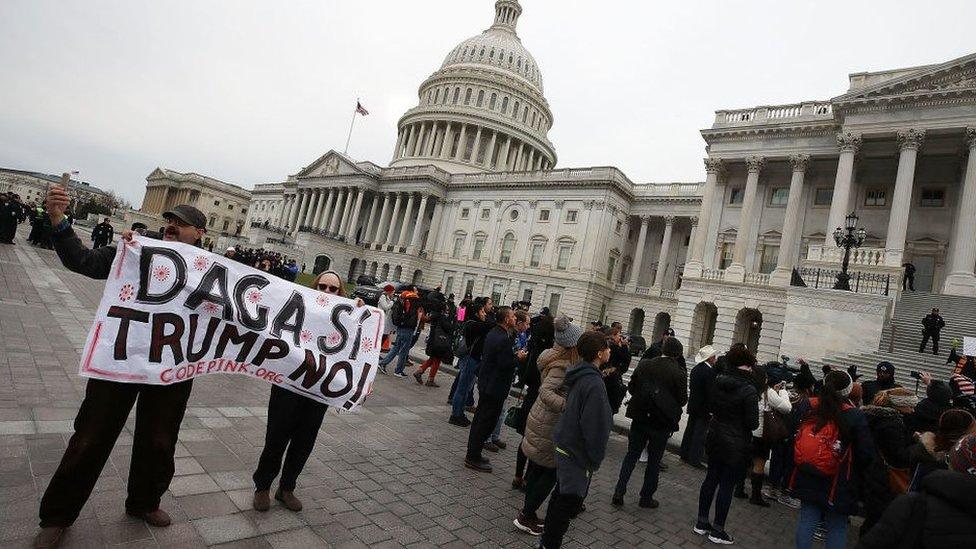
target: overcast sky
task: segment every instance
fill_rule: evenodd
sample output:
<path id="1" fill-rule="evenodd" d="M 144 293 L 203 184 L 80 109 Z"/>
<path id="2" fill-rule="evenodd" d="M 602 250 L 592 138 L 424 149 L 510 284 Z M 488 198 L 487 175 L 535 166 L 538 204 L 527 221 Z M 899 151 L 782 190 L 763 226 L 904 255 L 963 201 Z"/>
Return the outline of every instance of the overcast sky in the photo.
<path id="1" fill-rule="evenodd" d="M 307 0 L 303 1 L 207 0 L 1 0 L 0 9 L 0 166 L 53 173 L 79 169 L 81 178 L 140 204 L 147 175 L 157 166 L 201 173 L 249 188 L 256 183 L 281 181 L 332 148 L 342 151 L 357 96 L 372 114 L 357 121 L 349 155 L 387 165 L 395 143 L 397 119 L 418 101 L 417 89 L 458 42 L 487 28 L 493 20 L 493 0 Z M 703 180 L 704 144 L 697 130 L 711 125 L 715 110 L 831 98 L 846 91 L 848 73 L 942 62 L 976 51 L 972 30 L 976 7 L 972 0 L 906 1 L 778 1 L 524 0 L 518 35 L 540 64 L 555 123 L 549 135 L 559 155 L 558 168 L 614 164 L 636 182 Z"/>

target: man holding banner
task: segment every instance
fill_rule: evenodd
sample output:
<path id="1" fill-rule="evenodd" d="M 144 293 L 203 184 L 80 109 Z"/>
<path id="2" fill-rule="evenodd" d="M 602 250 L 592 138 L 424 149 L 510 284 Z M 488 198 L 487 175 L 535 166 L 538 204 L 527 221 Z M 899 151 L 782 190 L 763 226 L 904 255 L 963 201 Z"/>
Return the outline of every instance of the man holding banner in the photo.
<path id="1" fill-rule="evenodd" d="M 41 530 L 35 540 L 35 547 L 56 547 L 65 529 L 75 521 L 88 498 L 136 401 L 136 423 L 125 505 L 127 514 L 141 518 L 153 526 L 168 526 L 172 519 L 158 507 L 162 495 L 167 489 L 174 473 L 174 454 L 180 426 L 192 386 L 192 379 L 171 385 L 154 385 L 89 379 L 84 398 L 74 423 L 75 431 L 41 501 L 39 514 Z M 63 186 L 54 186 L 47 192 L 47 210 L 53 229 L 52 241 L 62 263 L 70 270 L 97 279 L 108 279 L 117 250 L 115 246 L 105 246 L 94 250 L 86 249 L 64 215 L 70 200 Z M 163 214 L 167 222 L 163 240 L 197 244 L 205 232 L 206 220 L 204 214 L 192 206 L 180 205 Z M 123 238 L 130 242 L 132 234 L 127 232 Z"/>

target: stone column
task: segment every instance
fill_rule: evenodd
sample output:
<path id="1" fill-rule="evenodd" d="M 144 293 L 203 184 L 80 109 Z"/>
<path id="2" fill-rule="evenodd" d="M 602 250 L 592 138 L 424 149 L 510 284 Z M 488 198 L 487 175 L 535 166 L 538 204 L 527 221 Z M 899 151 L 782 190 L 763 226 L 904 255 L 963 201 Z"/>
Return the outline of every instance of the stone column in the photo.
<path id="1" fill-rule="evenodd" d="M 417 214 L 416 220 L 410 245 L 407 252 L 412 255 L 417 253 L 419 247 L 421 234 L 423 228 L 422 225 L 427 204 L 429 198 L 429 194 L 423 194 L 421 200 Z"/>
<path id="2" fill-rule="evenodd" d="M 792 271 L 794 266 L 793 251 L 798 245 L 801 228 L 799 224 L 799 215 L 803 190 L 805 172 L 808 167 L 810 159 L 809 155 L 803 154 L 791 155 L 789 159 L 793 169 L 787 204 L 784 216 L 784 224 L 776 267 L 770 277 L 771 285 L 789 286 L 792 278 Z"/>
<path id="3" fill-rule="evenodd" d="M 288 208 L 290 201 L 289 196 L 285 194 L 282 198 L 281 206 L 279 210 L 277 219 L 274 224 L 279 227 L 283 227 L 287 221 L 288 217 Z"/>
<path id="4" fill-rule="evenodd" d="M 431 227 L 428 233 L 428 238 L 422 249 L 428 251 L 428 256 L 432 256 L 436 251 L 439 239 L 439 235 L 442 219 L 445 214 L 443 206 L 445 201 L 435 199 L 435 204 L 431 223 Z"/>
<path id="5" fill-rule="evenodd" d="M 332 213 L 328 232 L 333 235 L 337 235 L 338 233 L 340 220 L 342 215 L 346 198 L 348 192 L 348 188 L 339 188 L 338 192 Z"/>
<path id="6" fill-rule="evenodd" d="M 311 226 L 314 219 L 316 208 L 321 207 L 320 200 L 321 194 L 320 189 L 308 190 L 310 196 L 306 214 L 302 224 L 306 226 Z"/>
<path id="7" fill-rule="evenodd" d="M 696 231 L 695 236 L 691 241 L 691 250 L 690 257 L 684 269 L 684 277 L 701 277 L 704 261 L 704 255 L 714 202 L 721 199 L 716 192 L 719 177 L 722 171 L 723 163 L 722 159 L 706 158 L 704 162 L 707 175 L 703 190 L 702 204 L 698 219 L 700 230 Z"/>
<path id="8" fill-rule="evenodd" d="M 422 156 L 425 143 L 426 131 L 426 125 L 422 122 L 418 124 L 418 136 L 416 142 L 415 150 L 412 156 Z"/>
<path id="9" fill-rule="evenodd" d="M 356 243 L 355 239 L 357 230 L 358 221 L 364 198 L 365 192 L 363 189 L 356 189 L 356 199 L 352 210 L 351 219 L 346 233 L 347 235 L 347 240 L 351 243 Z"/>
<path id="10" fill-rule="evenodd" d="M 690 224 L 689 239 L 688 237 L 689 247 L 686 249 L 685 260 L 686 265 L 689 260 L 692 250 L 692 244 L 695 240 L 697 235 L 699 219 L 695 216 L 689 218 Z"/>
<path id="11" fill-rule="evenodd" d="M 751 156 L 746 158 L 748 173 L 742 208 L 741 209 L 739 226 L 736 237 L 732 263 L 725 272 L 725 281 L 744 282 L 745 270 L 745 261 L 747 250 L 754 226 L 753 212 L 758 194 L 757 190 L 760 173 L 766 163 L 765 158 L 760 156 Z"/>
<path id="12" fill-rule="evenodd" d="M 498 133 L 496 131 L 492 131 L 492 135 L 489 144 L 485 157 L 484 166 L 491 168 L 495 159 L 495 149 L 497 138 Z"/>
<path id="13" fill-rule="evenodd" d="M 294 233 L 297 229 L 298 220 L 303 203 L 305 199 L 304 191 L 296 190 L 296 194 L 294 198 L 294 202 L 289 215 L 288 227 L 290 233 Z"/>
<path id="14" fill-rule="evenodd" d="M 906 237 L 912 198 L 915 169 L 918 151 L 924 141 L 926 131 L 919 129 L 910 129 L 897 132 L 900 154 L 886 240 L 885 265 L 890 266 L 901 266 L 903 262 Z"/>
<path id="15" fill-rule="evenodd" d="M 327 197 L 327 189 L 316 189 L 317 199 L 317 203 L 310 222 L 307 224 L 314 229 L 318 229 L 318 222 L 325 205 Z"/>
<path id="16" fill-rule="evenodd" d="M 648 230 L 650 218 L 649 216 L 640 216 L 640 229 L 632 266 L 628 282 L 629 290 L 633 291 L 639 282 L 639 278 L 641 269 Z"/>
<path id="17" fill-rule="evenodd" d="M 395 246 L 396 242 L 394 239 L 394 233 L 402 199 L 402 193 L 396 193 L 396 198 L 391 216 L 390 218 L 388 230 L 386 236 L 385 247 Z"/>
<path id="18" fill-rule="evenodd" d="M 508 158 L 512 140 L 511 136 L 507 136 L 505 143 L 503 147 L 499 156 L 499 160 L 505 164 L 495 168 L 499 171 L 508 171 Z"/>
<path id="19" fill-rule="evenodd" d="M 411 156 L 411 152 L 414 146 L 416 135 L 416 131 L 415 126 L 416 125 L 412 124 L 408 126 L 409 131 L 408 132 L 406 141 L 406 145 L 403 152 L 403 156 L 406 157 Z"/>
<path id="20" fill-rule="evenodd" d="M 378 220 L 376 218 L 376 214 L 378 210 L 379 202 L 379 194 L 374 193 L 369 214 L 363 231 L 362 240 L 365 243 L 371 243 L 370 236 Z"/>
<path id="21" fill-rule="evenodd" d="M 324 205 L 321 212 L 320 211 L 315 220 L 315 227 L 320 230 L 325 230 L 327 224 L 327 220 L 335 199 L 336 189 L 334 188 L 328 190 L 328 195 L 323 202 Z"/>
<path id="22" fill-rule="evenodd" d="M 470 161 L 473 165 L 477 163 L 478 154 L 480 146 L 482 132 L 482 128 L 480 125 L 477 130 L 476 135 L 473 146 L 472 155 Z"/>
<path id="23" fill-rule="evenodd" d="M 404 248 L 407 244 L 406 238 L 410 223 L 409 219 L 412 212 L 414 201 L 414 193 L 410 192 L 409 195 L 406 207 L 403 213 L 403 222 L 401 225 L 399 236 L 395 244 L 399 248 Z"/>
<path id="24" fill-rule="evenodd" d="M 393 159 L 395 160 L 400 158 L 404 139 L 405 137 L 405 132 L 402 128 L 398 133 L 398 138 L 396 143 L 395 148 Z"/>
<path id="25" fill-rule="evenodd" d="M 966 129 L 966 140 L 969 151 L 963 187 L 961 194 L 955 230 L 951 237 L 954 245 L 949 260 L 949 271 L 944 284 L 943 293 L 957 295 L 976 297 L 976 276 L 974 276 L 974 265 L 976 265 L 976 217 L 976 171 L 976 128 L 971 127 Z"/>
<path id="26" fill-rule="evenodd" d="M 338 229 L 338 234 L 344 236 L 352 214 L 352 209 L 355 195 L 359 188 L 348 188 L 344 205 L 342 212 Z"/>
<path id="27" fill-rule="evenodd" d="M 467 125 L 462 123 L 458 144 L 458 149 L 454 157 L 455 160 L 463 160 L 464 158 L 466 146 L 466 133 Z"/>
<path id="28" fill-rule="evenodd" d="M 440 154 L 440 158 L 445 160 L 450 158 L 450 153 L 453 143 L 453 123 L 448 122 L 445 129 L 445 135 L 443 140 L 441 149 Z"/>
<path id="29" fill-rule="evenodd" d="M 837 140 L 840 152 L 827 226 L 825 230 L 825 247 L 832 247 L 836 245 L 833 238 L 833 231 L 844 224 L 844 219 L 848 215 L 855 158 L 862 143 L 862 137 L 858 134 L 847 132 L 837 134 Z"/>
<path id="30" fill-rule="evenodd" d="M 513 171 L 522 171 L 522 166 L 521 166 L 523 158 L 524 144 L 523 142 L 520 142 L 518 149 L 513 162 Z"/>
<path id="31" fill-rule="evenodd" d="M 376 245 L 381 246 L 384 242 L 384 238 L 386 234 L 385 229 L 385 224 L 390 207 L 390 193 L 382 193 L 383 201 L 383 205 L 380 211 L 379 219 L 377 221 L 376 226 L 372 231 L 372 236 L 370 242 Z M 376 199 L 379 200 L 379 194 Z"/>
<path id="32" fill-rule="evenodd" d="M 438 149 L 440 138 L 442 134 L 439 130 L 439 124 L 436 122 L 434 122 L 432 128 L 432 135 L 429 148 L 428 149 L 427 155 L 431 157 L 437 157 L 439 152 Z"/>
<path id="33" fill-rule="evenodd" d="M 665 216 L 665 228 L 662 241 L 654 283 L 654 287 L 660 288 L 663 285 L 673 232 L 674 216 Z"/>

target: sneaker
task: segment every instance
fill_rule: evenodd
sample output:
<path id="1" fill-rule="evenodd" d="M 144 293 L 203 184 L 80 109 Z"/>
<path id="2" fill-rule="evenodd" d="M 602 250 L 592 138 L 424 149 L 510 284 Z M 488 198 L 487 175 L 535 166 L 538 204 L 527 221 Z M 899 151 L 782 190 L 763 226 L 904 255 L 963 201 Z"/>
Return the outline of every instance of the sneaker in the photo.
<path id="1" fill-rule="evenodd" d="M 764 498 L 768 500 L 777 500 L 780 495 L 780 490 L 776 488 L 767 486 L 762 488 L 761 493 Z"/>
<path id="2" fill-rule="evenodd" d="M 818 541 L 825 541 L 827 533 L 826 528 L 823 522 L 820 522 L 815 529 L 814 534 L 814 539 Z"/>
<path id="3" fill-rule="evenodd" d="M 378 371 L 383 374 L 385 375 L 389 375 L 389 373 L 386 366 L 381 364 L 378 367 Z"/>
<path id="4" fill-rule="evenodd" d="M 486 442 L 483 446 L 484 449 L 491 452 L 495 453 L 499 452 L 499 448 L 495 443 L 491 442 Z"/>
<path id="5" fill-rule="evenodd" d="M 477 407 L 475 406 L 467 406 L 463 409 L 468 412 L 473 414 L 476 413 L 477 409 Z"/>
<path id="6" fill-rule="evenodd" d="M 517 529 L 525 533 L 536 536 L 540 536 L 543 533 L 543 529 L 537 518 L 535 520 L 525 517 L 520 511 L 513 522 L 513 523 Z"/>
<path id="7" fill-rule="evenodd" d="M 466 418 L 466 416 L 451 416 L 449 419 L 449 423 L 456 426 L 463 427 L 468 427 L 471 425 L 471 421 Z"/>
<path id="8" fill-rule="evenodd" d="M 504 441 L 500 440 L 497 440 L 493 441 L 494 445 L 503 450 L 507 448 L 507 444 Z"/>
<path id="9" fill-rule="evenodd" d="M 614 506 L 619 507 L 623 506 L 624 502 L 622 494 L 614 494 L 612 497 L 611 504 Z"/>
<path id="10" fill-rule="evenodd" d="M 655 509 L 659 507 L 659 502 L 652 498 L 642 498 L 639 500 L 638 507 L 644 508 Z"/>
<path id="11" fill-rule="evenodd" d="M 436 388 L 440 387 L 440 385 L 433 381 L 435 380 L 429 379 L 428 380 L 424 385 L 428 387 Z"/>
<path id="12" fill-rule="evenodd" d="M 794 509 L 799 509 L 801 505 L 801 501 L 785 493 L 781 493 L 777 499 L 776 497 L 777 502 L 789 508 Z"/>
<path id="13" fill-rule="evenodd" d="M 406 373 L 402 372 L 396 372 L 395 371 L 394 376 L 400 378 L 405 378 L 409 376 Z"/>
<path id="14" fill-rule="evenodd" d="M 492 468 L 490 464 L 483 461 L 476 461 L 470 460 L 466 458 L 464 461 L 464 466 L 470 469 L 480 472 L 490 473 L 492 472 Z"/>
<path id="15" fill-rule="evenodd" d="M 413 376 L 418 384 L 423 384 L 423 379 L 422 374 L 419 370 L 413 374 Z"/>
<path id="16" fill-rule="evenodd" d="M 696 524 L 693 529 L 694 533 L 700 535 L 706 535 L 712 532 L 713 528 L 710 522 L 698 520 Z"/>
<path id="17" fill-rule="evenodd" d="M 707 537 L 708 541 L 716 544 L 729 545 L 734 544 L 734 539 L 727 533 L 723 530 L 717 530 L 713 528 L 709 533 Z"/>
<path id="18" fill-rule="evenodd" d="M 644 449 L 639 459 L 640 464 L 641 463 L 647 463 L 649 458 L 648 453 L 646 449 Z"/>

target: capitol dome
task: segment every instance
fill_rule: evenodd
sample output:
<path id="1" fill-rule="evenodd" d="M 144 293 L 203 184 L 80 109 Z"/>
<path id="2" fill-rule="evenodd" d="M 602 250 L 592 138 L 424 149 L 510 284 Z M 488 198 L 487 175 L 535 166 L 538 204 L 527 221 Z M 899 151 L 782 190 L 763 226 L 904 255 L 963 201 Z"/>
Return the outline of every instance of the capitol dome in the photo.
<path id="1" fill-rule="evenodd" d="M 446 57 L 439 70 L 422 83 L 419 89 L 420 104 L 403 115 L 398 124 L 399 135 L 391 166 L 436 165 L 450 172 L 463 173 L 486 171 L 524 171 L 550 169 L 556 164 L 556 151 L 546 135 L 552 124 L 552 114 L 543 93 L 542 74 L 535 59 L 522 44 L 516 32 L 516 25 L 522 9 L 517 0 L 498 0 L 495 4 L 495 22 L 485 31 L 458 44 Z"/>

